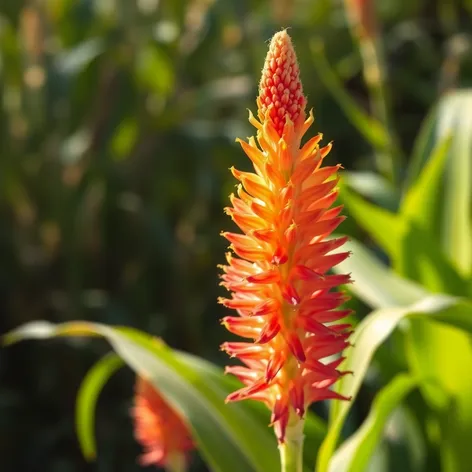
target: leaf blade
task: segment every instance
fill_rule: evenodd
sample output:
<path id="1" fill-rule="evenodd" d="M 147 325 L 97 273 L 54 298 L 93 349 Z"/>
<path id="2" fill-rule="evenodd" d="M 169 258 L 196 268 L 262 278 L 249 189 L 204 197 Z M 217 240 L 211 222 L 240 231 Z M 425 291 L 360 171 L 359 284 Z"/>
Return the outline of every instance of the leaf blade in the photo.
<path id="1" fill-rule="evenodd" d="M 439 296 L 433 295 L 407 307 L 396 307 L 384 308 L 374 311 L 360 322 L 355 331 L 351 341 L 353 346 L 349 348 L 344 361 L 340 366 L 341 370 L 354 371 L 355 375 L 351 376 L 347 375 L 342 377 L 337 384 L 336 391 L 354 400 L 358 392 L 371 360 L 380 344 L 391 334 L 401 320 L 409 316 L 429 318 L 462 329 L 466 328 L 472 334 L 472 323 L 469 319 L 472 311 L 472 303 L 467 300 L 443 295 Z M 353 402 L 349 402 L 333 402 L 331 410 L 331 415 L 332 420 L 327 434 L 318 454 L 316 472 L 325 472 L 329 471 L 329 462 L 336 447 L 344 421 Z"/>
<path id="2" fill-rule="evenodd" d="M 275 437 L 268 428 L 262 428 L 260 424 L 252 419 L 250 415 L 242 404 L 224 405 L 224 399 L 228 392 L 214 386 L 184 364 L 174 354 L 172 350 L 145 333 L 129 328 L 114 328 L 96 323 L 72 322 L 56 326 L 46 322 L 33 322 L 6 335 L 3 339 L 8 343 L 35 338 L 44 339 L 55 336 L 100 336 L 105 338 L 132 369 L 148 378 L 164 397 L 188 422 L 199 449 L 212 470 L 224 472 L 237 472 L 241 470 L 263 472 L 267 470 L 276 470 L 279 466 Z M 262 443 L 262 453 L 259 448 Z"/>
<path id="3" fill-rule="evenodd" d="M 409 305 L 428 295 L 428 292 L 418 285 L 398 276 L 385 265 L 368 249 L 363 245 L 354 239 L 350 239 L 345 245 L 343 249 L 351 252 L 350 257 L 333 268 L 336 273 L 351 273 L 354 281 L 353 285 L 348 285 L 348 289 L 366 303 L 375 308 Z"/>
<path id="4" fill-rule="evenodd" d="M 82 453 L 87 461 L 93 461 L 96 457 L 96 442 L 94 433 L 95 413 L 96 404 L 100 393 L 106 383 L 109 379 L 124 363 L 119 357 L 114 354 L 110 354 L 105 356 L 101 359 L 88 371 L 81 384 L 77 396 L 75 415 L 76 421 L 76 431 Z"/>
<path id="5" fill-rule="evenodd" d="M 357 431 L 348 439 L 344 442 L 333 457 L 330 462 L 329 472 L 353 472 L 365 470 L 374 451 L 381 439 L 382 432 L 390 415 L 396 407 L 418 384 L 418 379 L 412 376 L 405 374 L 399 374 L 377 394 L 373 402 L 369 415 Z"/>

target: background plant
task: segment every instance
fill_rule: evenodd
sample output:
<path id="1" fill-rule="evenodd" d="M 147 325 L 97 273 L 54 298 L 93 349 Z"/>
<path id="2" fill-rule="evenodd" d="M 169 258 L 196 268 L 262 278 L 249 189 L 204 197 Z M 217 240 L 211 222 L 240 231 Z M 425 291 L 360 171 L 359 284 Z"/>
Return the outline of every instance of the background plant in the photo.
<path id="1" fill-rule="evenodd" d="M 224 243 L 217 235 L 226 224 L 221 210 L 233 185 L 226 170 L 232 164 L 244 167 L 244 159 L 232 139 L 246 135 L 246 107 L 252 106 L 267 40 L 279 27 L 291 24 L 306 93 L 315 106 L 317 128 L 335 142 L 335 157 L 347 168 L 343 198 L 349 216 L 344 229 L 353 239 L 353 258 L 339 270 L 351 271 L 356 282 L 353 304 L 361 319 L 373 308 L 377 310 L 358 326 L 358 354 L 350 357 L 358 374 L 340 387 L 345 391 L 361 389 L 353 406 L 334 406 L 330 414 L 331 429 L 318 457 L 315 452 L 324 436 L 324 425 L 313 416 L 308 431 L 307 462 L 312 470 L 316 455 L 318 467 L 348 467 L 359 471 L 370 459 L 374 470 L 465 470 L 471 436 L 469 346 L 471 273 L 469 95 L 466 89 L 470 80 L 469 36 L 471 7 L 467 1 L 377 1 L 379 65 L 383 68 L 388 123 L 374 108 L 372 84 L 365 83 L 365 63 L 341 2 L 229 1 L 116 2 L 56 1 L 23 3 L 2 1 L 0 86 L 2 90 L 0 178 L 0 293 L 2 333 L 30 320 L 46 319 L 59 322 L 80 319 L 134 327 L 165 338 L 169 345 L 221 363 L 216 347 L 226 337 L 215 321 L 224 315 L 214 304 L 218 292 L 215 265 L 223 261 Z M 109 347 L 81 337 L 73 349 L 61 343 L 21 344 L 0 352 L 1 470 L 133 470 L 138 450 L 133 441 L 128 416 L 133 378 L 125 369 L 111 379 L 101 396 L 96 418 L 98 449 L 97 464 L 86 466 L 75 442 L 73 405 L 82 377 Z M 190 355 L 161 349 L 166 368 L 185 372 L 174 381 L 186 386 L 193 403 L 197 396 L 218 409 L 224 395 L 235 387 L 214 367 Z M 263 439 L 267 421 L 262 411 L 243 411 L 215 424 L 224 439 L 238 437 L 238 418 L 250 421 Z M 258 450 L 228 439 L 233 458 L 242 456 L 254 466 Z M 184 377 L 198 367 L 218 385 L 212 398 L 196 378 Z M 205 470 L 222 459 L 204 450 L 193 461 L 193 470 Z M 338 432 L 347 435 L 363 427 L 328 465 Z M 359 384 L 372 358 L 364 383 Z M 315 412 L 326 419 L 325 408 Z M 259 470 L 272 466 L 260 461 Z"/>

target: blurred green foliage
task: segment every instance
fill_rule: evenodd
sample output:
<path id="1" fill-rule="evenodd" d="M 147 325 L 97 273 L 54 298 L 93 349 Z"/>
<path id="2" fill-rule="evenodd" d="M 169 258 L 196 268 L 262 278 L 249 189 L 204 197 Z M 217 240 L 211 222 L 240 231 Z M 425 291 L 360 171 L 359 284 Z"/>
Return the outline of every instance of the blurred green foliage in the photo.
<path id="1" fill-rule="evenodd" d="M 316 128 L 336 144 L 330 158 L 354 172 L 345 175 L 347 184 L 383 208 L 371 208 L 378 228 L 379 212 L 398 211 L 402 189 L 374 173 L 383 147 L 370 121 L 369 88 L 363 81 L 363 57 L 356 41 L 352 40 L 341 0 L 38 0 L 34 1 L 2 0 L 0 8 L 0 325 L 2 333 L 30 320 L 45 319 L 58 322 L 80 319 L 132 326 L 165 338 L 170 345 L 222 363 L 217 345 L 227 336 L 218 326 L 223 313 L 215 302 L 219 291 L 216 266 L 224 260 L 225 244 L 218 232 L 230 225 L 222 211 L 235 184 L 227 168 L 249 166 L 233 138 L 251 134 L 246 108 L 254 109 L 260 71 L 269 37 L 282 26 L 290 26 L 300 63 L 305 92 L 317 118 Z M 98 461 L 87 466 L 79 451 L 75 437 L 73 405 L 80 382 L 89 367 L 107 348 L 103 345 L 80 340 L 81 350 L 52 344 L 24 344 L 0 352 L 0 470 L 33 472 L 118 471 L 139 470 L 134 460 L 139 451 L 133 440 L 128 415 L 133 379 L 129 372 L 118 373 L 105 388 L 97 413 Z M 453 88 L 472 85 L 471 37 L 472 3 L 468 0 L 378 0 L 392 128 L 396 130 L 401 176 L 413 183 L 429 156 L 427 129 L 423 134 L 424 145 L 415 140 L 421 123 L 438 98 Z M 449 286 L 434 288 L 430 270 L 408 264 L 392 229 L 392 219 L 403 225 L 398 216 L 385 213 L 385 232 L 376 232 L 356 214 L 356 196 L 347 210 L 353 216 L 342 229 L 373 247 L 372 237 L 400 274 L 426 285 L 428 289 L 462 295 L 472 286 L 460 267 L 454 246 L 436 269 L 452 275 L 441 279 Z M 347 431 L 353 431 L 368 414 L 374 392 L 393 377 L 387 373 L 403 363 L 380 349 L 381 374 L 369 376 L 347 420 Z M 407 436 L 420 428 L 417 417 L 399 410 L 395 419 Z M 410 464 L 423 464 L 414 470 L 439 470 L 437 455 L 425 459 L 411 458 Z M 352 302 L 361 319 L 375 303 L 362 295 Z M 428 416 L 422 426 L 432 438 L 437 432 L 438 424 Z M 351 104 L 333 87 L 332 75 L 348 92 Z M 390 439 L 386 443 L 394 452 L 406 446 Z M 193 470 L 207 470 L 198 458 L 194 459 Z M 435 251 L 434 241 L 420 249 Z M 411 401 L 424 402 L 416 391 Z M 415 156 L 407 174 L 408 155 Z M 404 215 L 414 216 L 416 211 L 404 209 Z M 392 471 L 398 466 L 390 453 Z M 457 115 L 466 103 L 459 100 Z"/>

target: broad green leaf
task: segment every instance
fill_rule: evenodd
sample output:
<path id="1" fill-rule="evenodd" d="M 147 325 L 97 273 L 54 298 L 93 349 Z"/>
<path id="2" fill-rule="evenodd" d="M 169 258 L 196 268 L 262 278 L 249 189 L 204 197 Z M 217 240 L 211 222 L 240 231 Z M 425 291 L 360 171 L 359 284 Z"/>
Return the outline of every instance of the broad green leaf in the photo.
<path id="1" fill-rule="evenodd" d="M 442 178 L 447 155 L 451 145 L 451 141 L 450 136 L 439 141 L 433 150 L 430 158 L 426 163 L 424 168 L 409 188 L 402 201 L 399 213 L 409 221 L 413 221 L 430 233 L 430 237 L 435 237 L 438 233 L 440 226 L 439 216 L 440 212 Z"/>
<path id="2" fill-rule="evenodd" d="M 472 180 L 472 91 L 468 89 L 455 91 L 444 96 L 427 118 L 414 149 L 413 159 L 408 170 L 408 188 L 412 188 L 431 156 L 432 149 L 446 137 L 451 136 L 451 144 L 446 157 L 445 171 L 441 179 L 441 187 L 443 191 L 440 196 L 442 203 L 439 216 L 441 224 L 438 238 L 446 255 L 463 275 L 470 275 L 472 270 L 472 200 L 471 196 Z M 436 190 L 440 191 L 439 185 Z"/>
<path id="3" fill-rule="evenodd" d="M 95 424 L 95 413 L 98 396 L 109 379 L 118 369 L 124 365 L 123 360 L 115 354 L 108 354 L 96 363 L 89 371 L 84 378 L 82 382 L 78 393 L 76 405 L 76 429 L 79 442 L 84 457 L 88 460 L 92 460 L 96 458 Z"/>
<path id="4" fill-rule="evenodd" d="M 128 328 L 116 328 L 97 323 L 75 322 L 56 325 L 45 322 L 33 322 L 17 329 L 5 336 L 5 342 L 9 343 L 31 338 L 44 339 L 56 336 L 95 336 L 104 337 L 111 345 L 115 351 L 135 372 L 148 378 L 174 408 L 187 420 L 198 448 L 212 470 L 224 472 L 258 471 L 278 470 L 279 464 L 275 438 L 270 429 L 262 426 L 248 411 L 242 403 L 225 405 L 224 400 L 228 392 L 184 362 L 169 348 L 145 333 Z"/>
<path id="5" fill-rule="evenodd" d="M 349 290 L 366 303 L 375 308 L 410 305 L 429 294 L 423 288 L 416 284 L 398 276 L 378 259 L 372 252 L 360 243 L 354 240 L 350 240 L 346 244 L 343 249 L 351 251 L 350 257 L 335 267 L 334 270 L 339 273 L 351 273 L 354 283 L 348 286 Z"/>
<path id="6" fill-rule="evenodd" d="M 405 181 L 405 188 L 408 189 L 415 184 L 424 167 L 432 156 L 433 151 L 435 147 L 435 131 L 438 107 L 436 104 L 431 110 L 423 122 L 419 132 L 414 143 L 410 163 L 407 170 Z"/>
<path id="7" fill-rule="evenodd" d="M 382 437 L 382 433 L 387 421 L 394 410 L 403 400 L 418 384 L 418 380 L 415 378 L 406 374 L 399 374 L 386 386 L 378 393 L 374 400 L 368 416 L 356 433 L 343 443 L 331 460 L 329 468 L 329 472 L 354 472 L 366 470 L 372 455 L 374 452 Z"/>
<path id="8" fill-rule="evenodd" d="M 343 188 L 341 194 L 342 200 L 349 212 L 360 226 L 365 229 L 394 262 L 398 260 L 400 256 L 401 241 L 407 229 L 406 222 L 397 215 L 365 200 L 354 193 Z"/>
<path id="9" fill-rule="evenodd" d="M 449 326 L 430 323 L 420 319 L 414 319 L 408 331 L 409 347 L 407 351 L 412 371 L 418 374 L 425 375 L 435 380 L 435 385 L 422 385 L 421 390 L 430 407 L 439 412 L 442 418 L 442 444 L 441 453 L 444 471 L 451 472 L 460 472 L 468 469 L 470 462 L 470 437 L 472 437 L 472 406 L 470 401 L 472 394 L 472 378 L 470 374 L 470 365 L 472 365 L 472 346 L 470 332 L 461 331 Z M 470 324 L 471 316 L 471 304 L 467 303 L 463 308 L 466 317 L 462 317 L 465 323 Z M 453 313 L 453 317 L 462 315 L 461 310 L 457 309 Z M 450 401 L 441 394 L 445 391 L 450 397 Z"/>
<path id="10" fill-rule="evenodd" d="M 371 171 L 344 171 L 342 174 L 343 181 L 347 183 L 348 187 L 382 207 L 392 211 L 397 209 L 400 198 L 399 192 L 392 185 L 389 181 L 380 175 Z"/>
<path id="11" fill-rule="evenodd" d="M 310 468 L 326 433 L 326 423 L 313 413 L 307 412 L 305 419 L 304 436 L 305 434 L 304 449 L 304 461 Z M 222 376 L 220 371 L 217 367 L 201 358 L 185 353 L 177 352 L 180 359 L 188 364 L 192 368 L 201 372 L 204 377 L 221 386 L 229 393 L 241 387 L 240 383 L 232 376 Z M 253 401 L 246 401 L 245 406 L 252 416 L 260 419 L 262 426 L 267 426 L 270 422 L 270 413 L 268 409 L 259 402 Z"/>
<path id="12" fill-rule="evenodd" d="M 455 268 L 443 253 L 433 234 L 432 234 L 413 221 L 411 221 L 400 245 L 401 249 L 400 256 L 396 264 L 396 270 L 401 276 L 417 282 L 432 293 L 447 293 L 459 296 L 468 294 L 468 286 L 467 281 L 462 278 Z"/>
<path id="13" fill-rule="evenodd" d="M 175 353 L 181 361 L 185 363 L 191 368 L 201 373 L 203 377 L 214 383 L 229 393 L 241 387 L 240 383 L 235 377 L 231 376 L 222 375 L 219 368 L 207 361 L 199 357 L 178 351 Z M 307 412 L 305 419 L 304 436 L 305 434 L 304 451 L 304 456 L 305 462 L 311 465 L 323 440 L 327 430 L 325 422 L 311 412 Z M 259 418 L 262 425 L 267 426 L 270 422 L 270 412 L 264 405 L 259 402 L 253 401 L 246 401 L 245 406 L 251 413 L 254 417 Z"/>
<path id="14" fill-rule="evenodd" d="M 443 105 L 443 114 L 438 133 L 440 137 L 452 132 L 453 138 L 446 177 L 444 201 L 443 239 L 445 250 L 461 272 L 466 275 L 470 275 L 472 270 L 472 90 L 458 92 L 445 98 Z"/>
<path id="15" fill-rule="evenodd" d="M 340 370 L 353 371 L 355 375 L 346 375 L 339 380 L 336 390 L 344 395 L 355 399 L 374 354 L 381 343 L 388 338 L 400 321 L 407 317 L 418 318 L 423 317 L 449 324 L 461 329 L 467 327 L 467 332 L 472 333 L 472 322 L 470 314 L 472 310 L 472 303 L 459 298 L 442 295 L 435 295 L 426 298 L 408 307 L 399 307 L 385 308 L 374 311 L 359 323 L 351 341 L 353 346 L 346 351 L 346 358 L 340 366 Z M 332 419 L 328 433 L 320 449 L 317 460 L 317 472 L 328 472 L 329 462 L 336 447 L 344 422 L 352 404 L 351 402 L 333 402 L 330 415 Z"/>
<path id="16" fill-rule="evenodd" d="M 432 292 L 441 292 L 459 295 L 468 294 L 467 282 L 463 280 L 453 266 L 443 254 L 438 236 L 441 229 L 441 209 L 444 199 L 441 195 L 443 184 L 442 180 L 445 162 L 452 143 L 450 136 L 447 136 L 438 142 L 432 152 L 431 158 L 427 161 L 422 172 L 409 188 L 402 203 L 400 213 L 409 223 L 409 228 L 402 242 L 401 258 L 397 265 L 397 271 L 404 276 L 418 281 Z"/>

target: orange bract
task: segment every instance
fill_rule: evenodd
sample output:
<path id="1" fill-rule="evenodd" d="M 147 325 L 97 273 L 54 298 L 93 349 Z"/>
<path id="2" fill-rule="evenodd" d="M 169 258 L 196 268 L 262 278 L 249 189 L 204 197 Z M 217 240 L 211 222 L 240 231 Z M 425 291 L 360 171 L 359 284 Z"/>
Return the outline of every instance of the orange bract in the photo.
<path id="1" fill-rule="evenodd" d="M 132 410 L 132 414 L 134 421 L 136 439 L 144 449 L 144 453 L 141 457 L 140 461 L 142 465 L 154 465 L 164 467 L 178 455 L 184 456 L 194 447 L 187 427 L 179 416 L 166 402 L 151 384 L 143 378 L 137 377 L 135 391 L 135 404 Z"/>
<path id="2" fill-rule="evenodd" d="M 227 253 L 227 265 L 223 266 L 222 285 L 232 292 L 232 298 L 219 300 L 224 306 L 236 310 L 239 316 L 223 318 L 223 323 L 229 331 L 252 342 L 227 342 L 221 347 L 232 357 L 238 357 L 245 366 L 227 366 L 226 371 L 237 376 L 246 386 L 227 397 L 229 401 L 248 399 L 262 400 L 272 411 L 272 421 L 279 441 L 283 443 L 286 427 L 295 414 L 301 417 L 312 402 L 333 398 L 345 398 L 328 388 L 344 373 L 336 370 L 343 358 L 326 359 L 341 352 L 348 344 L 350 325 L 336 323 L 349 314 L 349 310 L 338 309 L 348 297 L 332 289 L 350 281 L 349 275 L 326 274 L 329 270 L 348 256 L 347 252 L 331 252 L 344 245 L 345 238 L 327 239 L 342 221 L 341 206 L 333 206 L 337 196 L 337 172 L 340 166 L 320 167 L 332 144 L 320 148 L 321 135 L 314 136 L 301 146 L 301 139 L 314 121 L 312 113 L 307 118 L 296 56 L 287 31 L 280 31 L 272 39 L 264 68 L 257 99 L 259 120 L 250 114 L 249 120 L 257 130 L 257 138 L 239 142 L 253 164 L 255 174 L 231 169 L 236 179 L 240 181 L 236 195 L 230 197 L 232 207 L 225 209 L 244 234 L 224 233 L 237 257 Z"/>

